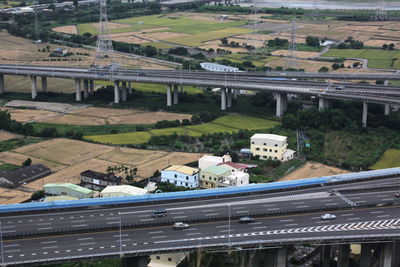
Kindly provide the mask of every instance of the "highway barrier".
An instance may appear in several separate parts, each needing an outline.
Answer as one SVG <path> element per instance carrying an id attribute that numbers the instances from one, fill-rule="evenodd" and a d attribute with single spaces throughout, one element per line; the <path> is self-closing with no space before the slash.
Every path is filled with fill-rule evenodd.
<path id="1" fill-rule="evenodd" d="M 207 198 L 243 194 L 247 194 L 277 190 L 281 190 L 308 187 L 339 183 L 344 183 L 358 181 L 387 178 L 391 177 L 400 176 L 400 168 L 391 168 L 379 170 L 367 171 L 337 175 L 312 178 L 298 180 L 246 185 L 246 186 L 210 189 L 188 191 L 167 193 L 149 194 L 138 196 L 132 196 L 105 198 L 95 198 L 63 201 L 41 202 L 0 205 L 0 214 L 19 212 L 26 212 L 33 211 L 62 209 L 85 208 L 90 208 L 102 206 L 119 205 L 125 205 L 138 203 L 172 201 L 170 200 L 179 201 L 200 198 Z"/>

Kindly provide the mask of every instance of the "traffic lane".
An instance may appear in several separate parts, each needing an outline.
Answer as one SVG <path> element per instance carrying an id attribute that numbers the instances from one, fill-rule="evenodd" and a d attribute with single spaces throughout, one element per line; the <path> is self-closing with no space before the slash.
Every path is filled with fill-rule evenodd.
<path id="1" fill-rule="evenodd" d="M 157 239 L 169 239 L 174 236 L 181 235 L 188 237 L 204 236 L 209 234 L 220 235 L 227 234 L 229 231 L 231 234 L 244 233 L 250 230 L 257 231 L 265 230 L 272 231 L 286 229 L 292 229 L 304 227 L 323 227 L 327 225 L 350 224 L 395 219 L 399 217 L 399 206 L 393 209 L 387 208 L 384 212 L 389 217 L 381 218 L 383 209 L 368 209 L 357 211 L 350 213 L 346 211 L 333 213 L 337 216 L 337 220 L 322 221 L 320 218 L 321 213 L 317 213 L 291 216 L 293 215 L 257 218 L 255 223 L 247 224 L 241 224 L 236 220 L 232 220 L 229 228 L 228 221 L 204 223 L 197 223 L 191 224 L 191 228 L 183 231 L 179 231 L 173 230 L 171 226 L 158 226 L 140 229 L 123 230 L 122 239 L 126 242 L 144 244 Z M 6 244 L 16 245 L 28 250 L 30 246 L 34 252 L 37 248 L 39 243 L 44 246 L 58 246 L 64 248 L 73 248 L 78 245 L 81 246 L 88 246 L 109 243 L 113 244 L 119 241 L 119 231 L 112 231 L 110 232 L 100 232 L 76 234 L 65 236 L 55 236 L 31 238 L 26 239 L 6 241 Z M 357 218 L 354 220 L 348 220 L 352 218 Z M 37 239 L 37 242 L 30 242 Z"/>
<path id="2" fill-rule="evenodd" d="M 296 199 L 292 201 L 293 196 L 288 196 L 288 199 L 284 196 L 280 197 L 281 202 L 276 198 L 260 198 L 253 202 L 239 201 L 231 202 L 231 212 L 232 216 L 247 215 L 250 211 L 263 210 L 267 212 L 276 212 L 297 209 L 304 209 L 316 207 L 329 207 L 347 204 L 343 200 L 335 196 L 329 196 L 329 194 L 324 194 L 319 198 L 311 199 L 307 199 L 310 195 L 297 195 Z M 3 221 L 5 232 L 28 231 L 44 231 L 61 229 L 65 229 L 66 224 L 70 228 L 75 228 L 100 225 L 113 226 L 119 223 L 119 215 L 114 212 L 108 214 L 103 212 L 96 215 L 92 214 L 87 217 L 83 215 L 75 216 L 62 216 L 56 222 L 50 218 L 48 222 L 41 218 L 36 222 L 30 219 L 28 225 L 22 220 L 18 221 L 20 224 L 15 224 L 11 221 Z M 168 210 L 167 216 L 171 219 L 178 220 L 186 220 L 191 217 L 204 216 L 205 218 L 213 216 L 228 216 L 229 210 L 228 205 L 214 204 L 208 205 L 204 205 L 174 208 Z M 152 217 L 151 210 L 141 210 L 125 214 L 121 214 L 121 218 L 123 222 L 137 222 L 138 224 L 149 223 L 157 223 L 161 219 Z"/>
<path id="3" fill-rule="evenodd" d="M 396 199 L 394 195 L 400 191 L 400 190 L 386 190 L 382 191 L 374 192 L 370 192 L 354 193 L 350 192 L 340 193 L 344 196 L 350 200 L 357 204 L 361 204 L 363 203 L 379 201 L 384 202 L 392 201 Z"/>
<path id="4" fill-rule="evenodd" d="M 143 206 L 129 207 L 125 207 L 110 209 L 109 208 L 105 209 L 88 211 L 79 211 L 45 214 L 41 214 L 1 217 L 2 222 L 15 229 L 10 229 L 7 231 L 14 232 L 18 230 L 23 231 L 32 230 L 32 226 L 36 223 L 37 225 L 36 229 L 43 230 L 51 230 L 54 225 L 61 222 L 61 226 L 68 225 L 74 225 L 77 227 L 83 227 L 87 224 L 98 223 L 104 219 L 103 223 L 108 224 L 113 224 L 109 221 L 118 217 L 118 212 L 131 212 L 146 213 L 150 214 L 153 209 L 162 207 L 167 209 L 183 207 L 193 203 L 210 204 L 214 204 L 216 200 L 211 200 L 193 201 L 181 203 L 170 203 L 145 206 L 152 209 L 149 209 L 143 212 Z M 261 194 L 249 196 L 242 196 L 217 199 L 223 203 L 236 200 L 248 201 L 249 200 L 259 199 L 260 196 L 277 197 L 291 196 L 295 193 L 314 193 L 322 190 L 320 188 L 314 188 L 310 189 L 305 189 L 286 192 L 281 192 L 266 194 Z M 341 189 L 344 185 L 337 185 L 335 186 L 328 186 L 324 189 Z M 356 184 L 359 186 L 363 184 L 374 184 L 380 181 L 368 181 Z M 374 199 L 362 199 L 358 201 L 370 201 Z M 17 228 L 21 225 L 26 228 Z M 328 206 L 326 202 L 324 205 Z M 49 225 L 48 222 L 52 222 Z M 388 180 L 393 180 L 392 178 Z"/>

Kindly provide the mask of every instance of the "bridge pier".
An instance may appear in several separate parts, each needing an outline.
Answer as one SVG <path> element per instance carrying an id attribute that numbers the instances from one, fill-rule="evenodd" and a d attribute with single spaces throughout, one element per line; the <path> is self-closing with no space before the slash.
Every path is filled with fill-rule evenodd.
<path id="1" fill-rule="evenodd" d="M 76 101 L 81 101 L 81 83 L 80 79 L 75 79 L 76 91 Z"/>
<path id="2" fill-rule="evenodd" d="M 129 94 L 132 94 L 132 91 L 131 82 L 128 82 L 128 90 Z"/>
<path id="3" fill-rule="evenodd" d="M 89 83 L 89 94 L 92 95 L 93 95 L 94 91 L 94 80 L 90 80 Z"/>
<path id="4" fill-rule="evenodd" d="M 380 256 L 380 262 L 379 266 L 382 267 L 393 267 L 392 263 L 393 261 L 393 247 L 394 249 L 393 243 L 383 243 L 382 245 L 381 243 Z"/>
<path id="5" fill-rule="evenodd" d="M 239 92 L 239 89 L 232 89 L 233 91 L 233 98 L 236 99 L 237 99 L 237 96 Z"/>
<path id="6" fill-rule="evenodd" d="M 31 78 L 31 91 L 32 99 L 35 99 L 37 95 L 37 78 L 38 77 L 34 76 L 29 77 Z"/>
<path id="7" fill-rule="evenodd" d="M 363 102 L 363 106 L 362 121 L 362 125 L 363 127 L 367 127 L 367 120 L 368 108 L 368 104 L 367 102 Z"/>
<path id="8" fill-rule="evenodd" d="M 340 244 L 338 250 L 338 266 L 343 267 L 349 267 L 350 251 L 350 244 Z"/>
<path id="9" fill-rule="evenodd" d="M 330 267 L 331 262 L 332 246 L 330 245 L 323 245 L 321 246 L 320 259 L 320 266 L 323 267 Z"/>
<path id="10" fill-rule="evenodd" d="M 167 88 L 167 105 L 168 107 L 172 106 L 172 91 L 171 93 L 172 88 L 171 90 L 172 85 L 168 85 Z"/>
<path id="11" fill-rule="evenodd" d="M 318 107 L 319 110 L 328 109 L 331 107 L 331 103 L 329 99 L 323 98 L 319 98 Z"/>
<path id="12" fill-rule="evenodd" d="M 147 267 L 147 266 L 149 262 L 150 261 L 149 256 L 137 256 L 135 257 L 125 257 L 121 259 L 123 267 Z"/>
<path id="13" fill-rule="evenodd" d="M 5 88 L 4 75 L 2 74 L 0 74 L 0 94 L 3 94 L 5 92 Z"/>
<path id="14" fill-rule="evenodd" d="M 114 103 L 117 104 L 118 104 L 120 100 L 119 87 L 119 81 L 114 81 Z"/>
<path id="15" fill-rule="evenodd" d="M 47 81 L 47 77 L 41 77 L 42 91 L 46 93 L 48 92 Z"/>
<path id="16" fill-rule="evenodd" d="M 276 99 L 276 117 L 281 117 L 284 113 L 284 112 L 287 108 L 287 94 L 279 93 L 278 93 L 275 95 Z"/>
<path id="17" fill-rule="evenodd" d="M 396 241 L 394 241 L 393 246 L 393 253 L 392 266 L 400 266 L 400 241 L 398 240 Z"/>
<path id="18" fill-rule="evenodd" d="M 281 247 L 283 248 L 269 249 L 264 252 L 264 264 L 261 266 L 270 267 L 286 267 L 287 265 L 287 248 L 285 247 Z"/>
<path id="19" fill-rule="evenodd" d="M 221 88 L 221 110 L 226 110 L 226 88 Z"/>
<path id="20" fill-rule="evenodd" d="M 127 101 L 127 93 L 128 95 L 127 89 L 126 82 L 122 82 L 122 90 L 121 88 L 122 94 L 122 101 L 125 102 Z"/>
<path id="21" fill-rule="evenodd" d="M 384 115 L 386 116 L 390 115 L 390 110 L 391 112 L 390 108 L 390 105 L 389 104 L 385 104 L 384 109 Z"/>
<path id="22" fill-rule="evenodd" d="M 227 91 L 227 108 L 231 108 L 232 106 L 232 89 L 228 88 Z"/>
<path id="23" fill-rule="evenodd" d="M 85 79 L 83 80 L 84 88 L 84 98 L 87 99 L 89 94 L 89 80 Z"/>
<path id="24" fill-rule="evenodd" d="M 360 262 L 360 266 L 371 266 L 372 262 L 372 248 L 373 248 L 372 244 L 364 243 L 362 244 L 361 245 L 361 249 Z"/>
<path id="25" fill-rule="evenodd" d="M 178 104 L 179 97 L 178 93 L 179 94 L 178 90 L 178 88 L 179 90 L 178 85 L 174 85 L 173 98 L 173 103 L 174 105 Z"/>

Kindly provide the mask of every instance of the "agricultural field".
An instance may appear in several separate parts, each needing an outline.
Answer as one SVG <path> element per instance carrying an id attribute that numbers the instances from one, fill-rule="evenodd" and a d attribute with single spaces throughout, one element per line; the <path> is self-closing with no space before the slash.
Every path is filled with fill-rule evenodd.
<path id="1" fill-rule="evenodd" d="M 59 138 L 45 141 L 38 143 L 24 146 L 13 150 L 0 153 L 0 164 L 7 164 L 21 165 L 28 157 L 32 159 L 33 163 L 42 163 L 52 169 L 53 173 L 51 175 L 24 185 L 24 189 L 37 190 L 41 189 L 44 184 L 51 183 L 60 183 L 65 182 L 76 183 L 80 182 L 79 173 L 88 169 L 96 171 L 105 172 L 107 167 L 117 165 L 124 165 L 138 168 L 138 179 L 146 178 L 151 175 L 157 170 L 161 170 L 166 167 L 173 164 L 186 164 L 197 160 L 204 154 L 155 151 L 113 147 L 73 140 Z M 0 189 L 0 203 L 17 203 L 30 198 L 31 192 L 24 193 L 15 189 L 10 190 L 6 189 Z"/>
<path id="2" fill-rule="evenodd" d="M 9 140 L 12 139 L 18 138 L 22 137 L 20 135 L 5 131 L 1 130 L 0 131 L 0 142 L 3 141 Z"/>
<path id="3" fill-rule="evenodd" d="M 376 163 L 369 167 L 371 169 L 382 169 L 387 168 L 400 167 L 400 150 L 398 149 L 389 149 L 385 151 L 383 155 Z"/>
<path id="4" fill-rule="evenodd" d="M 317 177 L 334 175 L 348 173 L 348 171 L 334 167 L 328 166 L 320 163 L 314 162 L 307 162 L 305 165 L 299 168 L 280 179 L 278 180 L 281 181 L 285 181 L 302 179 L 309 178 Z"/>
<path id="5" fill-rule="evenodd" d="M 179 135 L 183 135 L 198 136 L 220 132 L 236 132 L 242 129 L 265 129 L 272 128 L 280 124 L 277 122 L 258 118 L 240 115 L 226 115 L 211 122 L 198 125 L 184 126 L 172 128 L 159 129 L 141 132 L 124 133 L 118 134 L 85 136 L 84 139 L 90 140 L 94 142 L 116 144 L 138 144 L 147 143 L 150 139 L 152 135 L 170 135 L 175 133 Z"/>

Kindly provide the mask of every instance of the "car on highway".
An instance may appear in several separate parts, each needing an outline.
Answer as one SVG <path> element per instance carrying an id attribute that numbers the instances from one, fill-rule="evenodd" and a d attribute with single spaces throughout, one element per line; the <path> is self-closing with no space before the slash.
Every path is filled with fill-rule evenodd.
<path id="1" fill-rule="evenodd" d="M 332 214 L 323 214 L 322 216 L 321 214 L 321 219 L 324 220 L 331 220 L 336 219 L 336 216 Z"/>
<path id="2" fill-rule="evenodd" d="M 397 193 L 394 195 L 396 198 L 400 198 L 400 193 Z"/>
<path id="3" fill-rule="evenodd" d="M 249 217 L 245 216 L 247 217 L 242 217 L 239 219 L 239 223 L 244 223 L 242 224 L 247 223 L 251 223 L 255 222 L 255 219 L 251 217 Z"/>
<path id="4" fill-rule="evenodd" d="M 152 211 L 152 217 L 154 217 L 154 218 L 167 216 L 167 211 L 165 209 L 159 208 L 161 209 L 156 209 Z"/>
<path id="5" fill-rule="evenodd" d="M 175 222 L 173 226 L 173 229 L 177 230 L 181 230 L 186 229 L 190 227 L 189 224 L 181 222 Z"/>
<path id="6" fill-rule="evenodd" d="M 345 86 L 339 85 L 341 86 L 336 86 L 335 89 L 338 90 L 344 90 L 345 88 Z"/>

